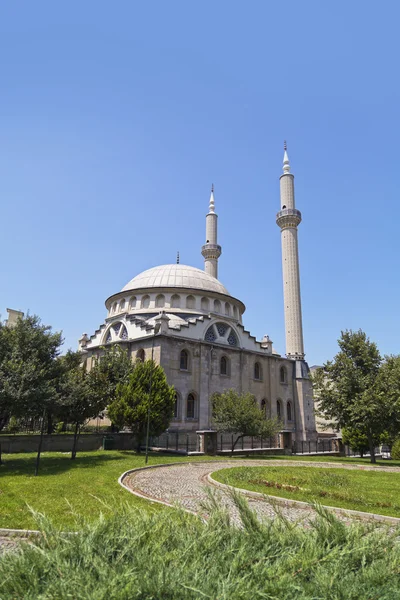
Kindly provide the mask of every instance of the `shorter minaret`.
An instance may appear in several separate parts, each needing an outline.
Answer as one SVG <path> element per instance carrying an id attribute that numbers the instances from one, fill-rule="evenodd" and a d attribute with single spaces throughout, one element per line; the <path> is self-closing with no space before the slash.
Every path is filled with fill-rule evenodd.
<path id="1" fill-rule="evenodd" d="M 285 142 L 284 147 L 283 174 L 280 178 L 281 209 L 278 213 L 276 221 L 281 230 L 283 277 L 285 325 L 286 333 L 286 354 L 288 358 L 303 359 L 304 353 L 301 301 L 300 290 L 299 262 L 297 228 L 301 221 L 301 212 L 295 208 L 294 177 L 290 172 L 290 166 Z"/>
<path id="2" fill-rule="evenodd" d="M 202 254 L 205 260 L 205 265 L 204 269 L 206 273 L 218 279 L 218 259 L 222 252 L 221 246 L 217 242 L 217 223 L 218 217 L 215 211 L 214 191 L 214 187 L 212 184 L 209 206 L 209 211 L 206 217 L 206 243 L 202 247 Z"/>

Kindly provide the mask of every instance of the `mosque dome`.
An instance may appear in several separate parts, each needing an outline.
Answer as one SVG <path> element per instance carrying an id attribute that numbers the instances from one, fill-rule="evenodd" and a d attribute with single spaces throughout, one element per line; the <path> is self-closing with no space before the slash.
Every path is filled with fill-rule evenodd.
<path id="1" fill-rule="evenodd" d="M 122 288 L 121 292 L 125 292 L 148 288 L 184 288 L 206 292 L 214 292 L 228 296 L 230 295 L 228 291 L 219 280 L 205 272 L 197 268 L 181 264 L 168 264 L 151 268 L 139 274 L 130 281 Z"/>

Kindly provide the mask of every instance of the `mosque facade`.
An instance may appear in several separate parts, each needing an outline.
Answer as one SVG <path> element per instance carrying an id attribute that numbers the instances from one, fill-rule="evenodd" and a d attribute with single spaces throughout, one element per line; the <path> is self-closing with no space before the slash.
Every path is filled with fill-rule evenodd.
<path id="1" fill-rule="evenodd" d="M 133 360 L 147 360 L 153 356 L 156 363 L 162 366 L 169 382 L 176 390 L 175 412 L 169 431 L 194 431 L 212 428 L 211 407 L 210 399 L 215 392 L 233 389 L 240 393 L 250 392 L 267 415 L 280 417 L 283 424 L 282 435 L 287 446 L 293 441 L 314 440 L 316 436 L 313 395 L 308 366 L 305 360 L 302 324 L 297 230 L 302 215 L 295 207 L 294 180 L 285 146 L 282 174 L 280 178 L 281 205 L 276 221 L 281 230 L 286 346 L 286 356 L 279 355 L 268 336 L 258 340 L 246 330 L 243 321 L 245 306 L 241 300 L 233 297 L 218 279 L 218 261 L 222 251 L 218 241 L 218 219 L 215 209 L 214 192 L 212 188 L 206 222 L 206 241 L 202 248 L 204 270 L 177 263 L 153 267 L 137 275 L 120 290 L 106 300 L 107 317 L 99 329 L 90 336 L 84 333 L 79 342 L 79 348 L 83 352 L 88 368 L 100 357 L 105 348 L 118 344 L 129 352 Z"/>

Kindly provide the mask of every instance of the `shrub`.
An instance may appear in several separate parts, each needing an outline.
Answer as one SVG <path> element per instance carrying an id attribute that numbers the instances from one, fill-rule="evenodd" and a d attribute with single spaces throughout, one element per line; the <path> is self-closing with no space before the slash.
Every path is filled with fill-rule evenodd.
<path id="1" fill-rule="evenodd" d="M 11 417 L 7 426 L 4 431 L 11 434 L 17 434 L 20 430 L 20 424 L 16 417 L 12 416 Z"/>
<path id="2" fill-rule="evenodd" d="M 394 443 L 391 450 L 391 458 L 399 460 L 400 458 L 400 438 L 398 438 Z"/>
<path id="3" fill-rule="evenodd" d="M 148 599 L 195 600 L 202 598 L 225 600 L 246 600 L 250 598 L 278 598 L 284 600 L 309 600 L 313 598 L 360 600 L 400 597 L 400 583 L 398 572 L 400 561 L 400 547 L 395 529 L 355 522 L 347 525 L 325 510 L 317 507 L 319 517 L 308 528 L 294 525 L 280 516 L 264 523 L 260 523 L 241 496 L 232 496 L 244 527 L 240 528 L 232 522 L 215 497 L 210 498 L 209 503 L 213 508 L 207 523 L 182 511 L 160 510 L 150 513 L 138 508 L 126 508 L 114 514 L 108 519 L 102 518 L 92 525 L 77 520 L 77 535 L 63 535 L 41 517 L 41 528 L 45 535 L 24 546 L 21 552 L 5 554 L 0 560 L 0 595 L 1 599 L 28 598 L 52 599 L 83 598 L 90 600 L 144 600 Z"/>
<path id="4" fill-rule="evenodd" d="M 61 421 L 57 423 L 54 430 L 56 434 L 59 434 L 65 431 L 65 425 L 63 421 Z"/>

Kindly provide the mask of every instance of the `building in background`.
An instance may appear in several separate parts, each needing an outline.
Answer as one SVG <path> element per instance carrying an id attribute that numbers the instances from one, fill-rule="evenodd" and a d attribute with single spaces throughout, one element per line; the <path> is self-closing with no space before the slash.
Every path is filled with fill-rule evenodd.
<path id="1" fill-rule="evenodd" d="M 286 356 L 281 356 L 274 348 L 267 334 L 259 342 L 243 325 L 244 303 L 231 295 L 218 278 L 218 263 L 222 250 L 218 242 L 218 219 L 215 209 L 214 189 L 212 187 L 206 223 L 206 239 L 202 249 L 204 260 L 204 270 L 176 263 L 154 267 L 138 275 L 106 300 L 107 316 L 104 323 L 90 336 L 84 333 L 79 342 L 79 348 L 84 354 L 88 369 L 97 360 L 105 348 L 117 344 L 127 349 L 135 361 L 149 359 L 154 350 L 154 360 L 165 369 L 168 382 L 176 388 L 175 414 L 170 430 L 193 431 L 212 427 L 210 398 L 214 393 L 233 388 L 239 393 L 250 392 L 268 415 L 280 417 L 283 423 L 282 435 L 285 446 L 290 446 L 292 441 L 313 440 L 317 438 L 312 387 L 304 351 L 302 323 L 297 228 L 301 220 L 301 213 L 295 207 L 294 182 L 285 145 L 283 173 L 280 179 L 281 208 L 277 216 L 277 223 L 281 229 L 286 343 Z"/>
<path id="2" fill-rule="evenodd" d="M 7 308 L 8 318 L 5 322 L 6 326 L 12 327 L 15 326 L 19 318 L 23 318 L 25 314 L 21 311 L 16 310 Z"/>

